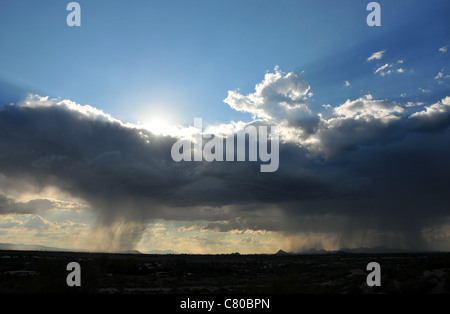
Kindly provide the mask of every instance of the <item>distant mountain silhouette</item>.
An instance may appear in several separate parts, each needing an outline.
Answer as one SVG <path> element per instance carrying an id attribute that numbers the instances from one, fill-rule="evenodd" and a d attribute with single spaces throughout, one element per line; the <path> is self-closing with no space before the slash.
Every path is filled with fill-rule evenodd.
<path id="1" fill-rule="evenodd" d="M 63 252 L 85 252 L 85 250 L 69 249 L 65 248 L 53 247 L 41 245 L 18 244 L 4 243 L 0 243 L 0 250 L 8 250 L 31 251 L 40 251 Z M 115 253 L 124 254 L 142 254 L 140 251 L 136 250 L 127 250 L 125 251 L 117 252 Z"/>
<path id="2" fill-rule="evenodd" d="M 296 253 L 288 252 L 286 252 L 280 249 L 276 254 L 275 252 L 275 255 L 284 256 L 288 255 L 292 255 Z"/>
<path id="3" fill-rule="evenodd" d="M 413 252 L 409 250 L 398 249 L 383 247 L 377 247 L 369 248 L 365 247 L 362 247 L 358 248 L 351 248 L 353 249 L 347 248 L 343 248 L 337 251 L 337 252 L 346 253 L 354 253 L 358 254 L 363 253 L 372 253 L 374 254 L 379 253 L 377 254 L 384 253 L 409 253 Z"/>
<path id="4" fill-rule="evenodd" d="M 311 249 L 297 253 L 300 254 L 327 254 L 331 252 L 329 251 L 327 251 L 323 249 L 318 250 L 313 248 L 314 249 Z"/>
<path id="5" fill-rule="evenodd" d="M 87 252 L 84 250 L 71 249 L 63 248 L 53 247 L 41 245 L 16 244 L 7 243 L 0 243 L 0 250 L 10 250 L 33 251 L 43 251 L 66 252 L 76 252 L 80 251 L 83 252 Z M 124 250 L 126 251 L 115 252 L 113 253 L 124 254 L 180 254 L 172 250 L 153 250 L 146 252 L 141 252 L 137 250 Z"/>
<path id="6" fill-rule="evenodd" d="M 366 247 L 354 248 L 342 248 L 338 250 L 330 251 L 322 249 L 319 250 L 315 249 L 310 249 L 298 252 L 287 252 L 281 249 L 273 255 L 281 256 L 296 255 L 311 255 L 334 254 L 374 254 L 407 253 L 419 252 L 408 250 L 383 247 L 379 247 L 374 247 L 370 248 Z M 0 250 L 12 250 L 35 251 L 74 252 L 86 252 L 85 250 L 81 250 L 53 247 L 41 245 L 16 244 L 6 243 L 0 243 Z M 160 255 L 171 254 L 178 255 L 179 253 L 172 250 L 155 250 L 143 252 L 136 250 L 128 250 L 114 253 L 125 254 L 162 254 Z M 230 254 L 233 255 L 240 255 L 238 252 Z"/>
<path id="7" fill-rule="evenodd" d="M 119 252 L 121 254 L 144 254 L 140 252 L 141 251 L 135 250 L 128 250 Z"/>
<path id="8" fill-rule="evenodd" d="M 0 243 L 0 250 L 13 250 L 34 251 L 65 251 L 63 252 L 70 251 L 74 251 L 68 249 L 38 245 L 18 244 L 4 243 Z"/>
<path id="9" fill-rule="evenodd" d="M 145 252 L 145 254 L 179 254 L 179 253 L 169 249 L 170 250 L 153 250 Z"/>
<path id="10" fill-rule="evenodd" d="M 384 247 L 374 247 L 370 248 L 366 247 L 354 248 L 342 248 L 338 250 L 333 250 L 329 251 L 322 249 L 318 250 L 314 248 L 298 252 L 287 252 L 280 250 L 276 253 L 274 255 L 284 256 L 289 255 L 310 255 L 333 254 L 372 254 L 395 253 L 412 253 L 413 251 L 401 249 L 397 249 Z"/>

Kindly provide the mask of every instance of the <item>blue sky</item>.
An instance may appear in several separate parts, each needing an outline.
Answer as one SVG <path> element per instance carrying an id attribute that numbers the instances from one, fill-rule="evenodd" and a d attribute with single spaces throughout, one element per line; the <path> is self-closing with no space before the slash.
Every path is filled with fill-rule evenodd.
<path id="1" fill-rule="evenodd" d="M 381 27 L 369 27 L 366 23 L 368 1 L 354 0 L 337 1 L 313 0 L 301 1 L 237 0 L 153 1 L 81 0 L 81 27 L 66 26 L 66 1 L 1 0 L 0 5 L 0 242 L 40 244 L 51 246 L 112 251 L 138 249 L 145 252 L 155 249 L 192 253 L 267 253 L 285 250 L 381 246 L 417 250 L 450 250 L 449 179 L 450 138 L 450 2 L 446 0 L 412 0 L 378 1 L 381 6 Z M 182 126 L 175 130 L 189 134 L 195 117 L 202 117 L 214 132 L 241 130 L 245 125 L 274 124 L 280 126 L 280 158 L 277 172 L 260 173 L 254 163 L 176 162 L 169 155 L 179 133 L 163 132 L 158 120 Z"/>
<path id="2" fill-rule="evenodd" d="M 449 64 L 449 54 L 439 53 L 439 48 L 450 44 L 450 29 L 448 25 L 449 1 L 379 1 L 382 11 L 382 27 L 370 27 L 366 26 L 366 1 L 233 1 L 79 1 L 82 11 L 82 26 L 71 28 L 66 25 L 66 3 L 59 1 L 3 1 L 0 5 L 0 76 L 3 103 L 13 102 L 30 92 L 72 100 L 83 105 L 90 104 L 124 121 L 133 122 L 144 120 L 149 116 L 161 116 L 173 123 L 192 124 L 193 117 L 200 116 L 210 123 L 251 119 L 248 114 L 236 112 L 223 103 L 228 91 L 239 89 L 243 93 L 251 92 L 267 71 L 272 71 L 276 65 L 286 72 L 304 73 L 314 95 L 312 100 L 320 104 L 338 105 L 348 99 L 354 99 L 369 93 L 379 98 L 400 99 L 401 94 L 414 101 L 425 100 L 433 101 L 443 97 L 449 84 L 437 86 L 434 78 L 440 70 Z M 391 75 L 384 77 L 374 74 L 374 67 L 403 59 L 404 75 Z M 375 51 L 386 51 L 382 60 L 367 62 L 367 58 Z M 418 88 L 431 91 L 425 96 Z M 349 88 L 345 88 L 344 81 L 349 81 Z"/>

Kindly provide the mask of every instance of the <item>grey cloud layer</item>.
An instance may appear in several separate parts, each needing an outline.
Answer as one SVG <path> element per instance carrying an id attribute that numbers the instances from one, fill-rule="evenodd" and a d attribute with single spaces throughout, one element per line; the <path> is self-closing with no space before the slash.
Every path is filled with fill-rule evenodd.
<path id="1" fill-rule="evenodd" d="M 0 214 L 14 213 L 21 214 L 29 214 L 34 213 L 38 211 L 43 211 L 48 210 L 54 208 L 54 204 L 52 201 L 45 199 L 39 199 L 33 200 L 26 202 L 18 202 L 11 198 L 7 197 L 4 195 L 0 194 Z"/>
<path id="2" fill-rule="evenodd" d="M 319 232 L 337 235 L 344 247 L 353 236 L 369 231 L 378 233 L 376 246 L 400 237 L 399 245 L 410 248 L 425 248 L 428 244 L 420 233 L 424 228 L 438 224 L 449 217 L 448 179 L 450 172 L 450 96 L 426 107 L 417 105 L 415 113 L 406 115 L 403 105 L 384 100 L 375 100 L 369 95 L 336 107 L 326 106 L 321 114 L 314 114 L 307 106 L 309 85 L 301 77 L 277 71 L 256 86 L 255 93 L 246 96 L 231 91 L 226 100 L 233 108 L 251 113 L 261 120 L 281 125 L 283 142 L 280 147 L 280 167 L 276 173 L 259 173 L 259 163 L 239 162 L 174 162 L 170 157 L 171 146 L 178 139 L 154 135 L 144 130 L 128 126 L 93 108 L 31 96 L 22 106 L 7 106 L 0 108 L 0 173 L 8 177 L 18 190 L 25 181 L 39 189 L 48 186 L 55 186 L 87 202 L 98 214 L 98 225 L 111 226 L 121 221 L 139 226 L 154 218 L 211 221 L 209 228 L 222 231 L 234 229 L 272 230 L 290 233 Z M 0 200 L 0 213 L 33 211 L 34 204 L 20 204 L 3 196 Z M 137 243 L 144 229 L 136 226 L 118 239 L 126 247 Z"/>

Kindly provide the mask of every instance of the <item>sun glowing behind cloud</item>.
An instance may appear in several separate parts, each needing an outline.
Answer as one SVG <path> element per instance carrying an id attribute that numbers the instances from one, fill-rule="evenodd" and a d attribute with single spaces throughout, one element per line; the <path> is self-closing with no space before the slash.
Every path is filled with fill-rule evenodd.
<path id="1" fill-rule="evenodd" d="M 172 124 L 168 123 L 166 119 L 162 117 L 154 117 L 147 122 L 143 123 L 144 128 L 155 134 L 162 135 L 169 135 L 173 134 L 176 129 L 176 126 L 170 125 Z"/>

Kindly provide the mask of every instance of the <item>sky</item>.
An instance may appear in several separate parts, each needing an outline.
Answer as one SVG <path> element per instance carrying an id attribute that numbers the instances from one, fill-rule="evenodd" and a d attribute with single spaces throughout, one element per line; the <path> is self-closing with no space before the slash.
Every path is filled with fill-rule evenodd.
<path id="1" fill-rule="evenodd" d="M 67 1 L 2 0 L 0 4 L 0 243 L 35 244 L 81 250 L 122 251 L 136 249 L 140 251 L 169 250 L 180 253 L 274 253 L 280 249 L 293 251 L 381 246 L 409 250 L 450 250 L 449 174 L 450 141 L 450 3 L 445 0 L 414 0 L 380 1 L 381 26 L 367 26 L 367 0 L 317 1 L 230 0 L 224 1 L 107 1 L 101 0 L 79 1 L 81 26 L 67 26 Z M 204 133 L 230 135 L 250 126 L 277 126 L 279 131 L 279 166 L 275 172 L 260 172 L 260 162 L 174 161 L 170 150 L 180 138 L 191 138 L 203 131 L 194 126 L 194 118 L 202 117 Z"/>

